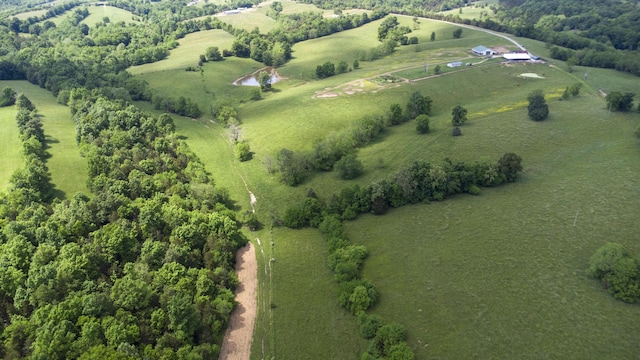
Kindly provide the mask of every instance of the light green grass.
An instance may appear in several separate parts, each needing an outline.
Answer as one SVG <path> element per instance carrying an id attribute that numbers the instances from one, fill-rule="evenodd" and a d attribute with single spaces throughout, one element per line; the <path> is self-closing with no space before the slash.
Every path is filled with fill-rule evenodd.
<path id="1" fill-rule="evenodd" d="M 259 8 L 253 8 L 244 10 L 237 14 L 220 14 L 217 18 L 221 21 L 229 24 L 236 28 L 252 31 L 257 27 L 261 33 L 267 33 L 274 28 L 276 21 L 270 17 L 266 16 L 267 6 Z"/>
<path id="2" fill-rule="evenodd" d="M 204 54 L 206 49 L 213 46 L 217 46 L 221 52 L 224 49 L 230 49 L 235 37 L 222 30 L 216 29 L 213 30 L 202 31 L 186 35 L 183 39 L 178 40 L 178 47 L 170 51 L 168 58 L 158 62 L 135 66 L 128 69 L 129 72 L 135 75 L 140 74 L 171 70 L 179 70 L 183 71 L 190 66 L 197 66 L 200 54 Z M 213 63 L 210 65 L 216 65 L 220 63 Z"/>
<path id="3" fill-rule="evenodd" d="M 496 17 L 490 7 L 492 5 L 500 7 L 499 2 L 495 0 L 489 0 L 487 1 L 478 1 L 471 3 L 467 6 L 439 12 L 439 14 L 446 15 L 451 15 L 456 16 L 463 19 L 490 19 Z M 460 9 L 463 9 L 461 14 Z M 484 8 L 481 7 L 484 5 Z"/>
<path id="4" fill-rule="evenodd" d="M 14 16 L 11 16 L 22 20 L 26 20 L 32 17 L 38 18 L 46 14 L 48 10 L 49 9 L 40 9 L 42 10 L 37 10 L 26 12 L 21 13 Z"/>
<path id="5" fill-rule="evenodd" d="M 8 189 L 11 176 L 16 170 L 22 167 L 23 163 L 21 152 L 22 146 L 19 137 L 19 132 L 17 127 L 15 118 L 17 112 L 14 106 L 0 108 L 0 126 L 2 130 L 0 137 L 0 158 L 2 158 L 2 165 L 0 169 L 0 191 L 4 192 Z M 2 89 L 8 85 L 2 84 Z"/>
<path id="6" fill-rule="evenodd" d="M 585 276 L 589 256 L 606 241 L 622 242 L 638 255 L 640 247 L 636 240 L 639 227 L 632 217 L 640 211 L 637 174 L 640 168 L 632 153 L 637 152 L 638 142 L 631 137 L 629 122 L 638 120 L 636 116 L 615 114 L 608 116 L 595 95 L 585 95 L 579 99 L 563 102 L 550 102 L 551 118 L 544 123 L 533 123 L 526 118 L 526 110 L 520 109 L 473 121 L 463 128 L 464 135 L 441 149 L 426 145 L 423 151 L 425 157 L 450 156 L 456 159 L 472 158 L 482 154 L 495 158 L 503 151 L 513 151 L 523 156 L 524 173 L 518 183 L 486 191 L 480 197 L 458 196 L 448 201 L 399 209 L 384 217 L 367 216 L 348 225 L 351 238 L 367 246 L 371 252 L 363 273 L 378 285 L 383 297 L 374 312 L 408 325 L 410 343 L 419 358 L 634 358 L 638 351 L 636 322 L 640 319 L 640 308 L 615 301 L 594 281 Z"/>
<path id="7" fill-rule="evenodd" d="M 87 7 L 90 14 L 81 22 L 91 27 L 95 26 L 96 23 L 102 23 L 104 18 L 108 16 L 110 23 L 124 22 L 127 23 L 137 23 L 138 21 L 132 19 L 136 16 L 130 12 L 116 7 L 110 6 L 106 6 L 102 5 L 98 6 L 93 5 Z"/>
<path id="8" fill-rule="evenodd" d="M 480 44 L 490 46 L 509 44 L 503 39 L 465 28 L 462 39 L 452 40 L 454 26 L 421 19 L 420 30 L 414 32 L 424 48 L 400 47 L 395 54 L 374 62 L 361 62 L 362 69 L 322 80 L 311 79 L 315 66 L 325 61 L 347 60 L 360 49 L 377 45 L 375 24 L 294 45 L 294 59 L 278 71 L 290 79 L 275 85 L 263 100 L 238 103 L 242 124 L 242 136 L 255 152 L 253 161 L 237 163 L 219 125 L 179 118 L 176 127 L 212 173 L 217 184 L 228 189 L 243 211 L 248 210 L 248 189 L 258 197 L 256 212 L 265 225 L 293 204 L 298 204 L 310 186 L 323 198 L 353 182 L 364 185 L 388 175 L 418 159 L 437 162 L 446 157 L 462 161 L 495 160 L 509 150 L 523 156 L 524 173 L 520 182 L 485 191 L 478 197 L 462 195 L 440 203 L 404 207 L 382 217 L 365 216 L 347 225 L 352 242 L 365 244 L 371 252 L 363 273 L 381 290 L 380 303 L 372 312 L 407 326 L 410 345 L 420 358 L 572 358 L 633 357 L 637 352 L 639 309 L 613 300 L 597 284 L 583 275 L 590 255 L 605 241 L 620 241 L 640 255 L 640 245 L 632 241 L 638 230 L 638 166 L 634 156 L 639 146 L 631 131 L 640 121 L 638 114 L 609 114 L 595 87 L 585 86 L 580 97 L 563 102 L 556 100 L 566 86 L 581 80 L 581 75 L 565 73 L 562 63 L 507 66 L 488 64 L 424 81 L 354 95 L 323 99 L 314 98 L 317 91 L 415 65 L 464 51 Z M 256 326 L 252 358 L 355 358 L 367 347 L 355 330 L 355 320 L 337 307 L 331 277 L 326 268 L 326 250 L 317 231 L 276 229 L 272 234 L 266 229 L 249 236 L 261 238 L 261 312 Z M 414 90 L 434 98 L 430 135 L 418 135 L 412 122 L 391 128 L 379 139 L 357 152 L 365 167 L 365 175 L 354 181 L 340 181 L 333 172 L 312 175 L 302 186 L 291 188 L 278 183 L 277 176 L 268 174 L 262 162 L 284 146 L 295 151 L 310 150 L 313 142 L 365 115 L 383 114 L 393 102 L 403 105 Z M 215 100 L 206 97 L 205 85 L 195 85 L 200 77 L 175 70 L 141 75 L 162 93 L 193 95 L 205 106 Z M 226 82 L 251 63 L 230 59 L 220 64 L 206 64 L 203 79 L 215 97 L 247 99 L 243 89 L 231 87 Z M 526 95 L 539 88 L 546 93 L 552 115 L 540 124 L 526 119 Z M 637 79 L 613 71 L 589 71 L 592 80 L 640 91 Z M 469 110 L 469 123 L 462 127 L 463 137 L 451 137 L 451 109 L 458 103 Z M 544 44 L 521 41 L 529 48 L 544 54 Z M 526 71 L 543 75 L 546 79 L 526 79 L 518 76 Z M 263 270 L 271 258 L 275 259 L 265 276 Z M 436 42 L 428 41 L 431 31 L 437 31 Z M 410 27 L 412 17 L 398 17 Z M 573 223 L 577 209 L 579 213 L 575 229 Z M 380 158 L 385 167 L 376 168 Z"/>
<path id="9" fill-rule="evenodd" d="M 37 86 L 24 81 L 0 81 L 0 88 L 10 87 L 18 93 L 23 93 L 32 101 L 41 117 L 47 145 L 47 152 L 51 155 L 46 162 L 58 197 L 65 198 L 71 197 L 77 192 L 89 193 L 86 187 L 88 171 L 85 159 L 81 156 L 75 140 L 75 133 L 76 129 L 68 107 L 58 104 L 51 93 Z M 10 150 L 15 155 L 7 157 L 14 160 L 2 167 L 3 178 L 13 172 L 16 168 L 16 159 L 19 163 L 17 167 L 21 166 L 22 158 L 16 158 L 15 150 L 20 148 L 17 129 L 15 125 L 15 110 L 11 110 L 10 119 L 2 119 L 7 122 L 3 126 L 3 137 L 7 128 L 7 136 L 6 141 L 12 144 Z M 6 190 L 6 183 L 2 188 Z M 14 136 L 16 140 L 9 138 Z"/>

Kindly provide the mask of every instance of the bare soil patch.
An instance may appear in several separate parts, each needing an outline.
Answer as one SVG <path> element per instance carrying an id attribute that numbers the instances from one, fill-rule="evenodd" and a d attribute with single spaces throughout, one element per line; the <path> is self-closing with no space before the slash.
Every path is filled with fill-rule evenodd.
<path id="1" fill-rule="evenodd" d="M 226 331 L 220 354 L 219 359 L 230 360 L 250 360 L 250 355 L 253 331 L 257 312 L 257 262 L 254 246 L 250 243 L 239 250 L 236 255 L 236 272 L 239 282 L 235 292 L 235 298 L 238 304 L 231 316 L 229 325 Z"/>

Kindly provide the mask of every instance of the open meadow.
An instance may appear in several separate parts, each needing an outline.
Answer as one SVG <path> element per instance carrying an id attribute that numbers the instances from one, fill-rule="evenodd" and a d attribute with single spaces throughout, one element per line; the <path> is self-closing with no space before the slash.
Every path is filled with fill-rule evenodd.
<path id="1" fill-rule="evenodd" d="M 163 95 L 190 97 L 206 112 L 201 121 L 175 117 L 177 129 L 208 168 L 219 186 L 226 187 L 245 212 L 248 208 L 248 190 L 257 196 L 256 210 L 264 229 L 247 235 L 255 240 L 260 264 L 260 312 L 255 331 L 252 357 L 354 359 L 367 347 L 358 334 L 355 318 L 340 308 L 334 294 L 336 286 L 326 265 L 327 248 L 318 231 L 310 229 L 294 230 L 268 226 L 290 206 L 299 204 L 310 186 L 323 200 L 343 187 L 356 183 L 364 185 L 389 175 L 416 160 L 439 162 L 445 158 L 469 162 L 498 159 L 506 151 L 522 156 L 524 169 L 518 182 L 483 191 L 480 196 L 460 195 L 444 201 L 403 207 L 381 217 L 366 215 L 346 224 L 351 241 L 370 249 L 362 274 L 373 281 L 382 296 L 372 313 L 407 326 L 409 344 L 419 358 L 636 358 L 640 352 L 637 340 L 640 308 L 615 300 L 584 274 L 591 254 L 608 240 L 624 244 L 633 254 L 640 254 L 636 216 L 640 211 L 638 141 L 632 132 L 640 121 L 639 114 L 609 113 L 598 89 L 640 92 L 637 78 L 612 71 L 580 68 L 569 74 L 564 63 L 512 64 L 488 63 L 421 81 L 378 86 L 372 80 L 380 75 L 432 62 L 472 58 L 470 47 L 510 45 L 505 39 L 464 28 L 462 39 L 451 38 L 456 26 L 420 19 L 419 44 L 399 48 L 393 55 L 371 62 L 361 60 L 359 69 L 322 80 L 313 79 L 316 66 L 327 61 L 351 63 L 358 53 L 376 46 L 377 21 L 364 27 L 294 45 L 294 59 L 277 71 L 286 78 L 259 101 L 249 101 L 250 90 L 230 85 L 234 79 L 261 67 L 251 60 L 231 58 L 219 63 L 206 63 L 202 73 L 184 71 L 184 59 L 196 56 L 174 50 L 170 59 L 132 70 Z M 310 150 L 313 142 L 365 115 L 383 115 L 392 103 L 404 104 L 414 90 L 434 99 L 430 134 L 418 135 L 412 122 L 390 128 L 371 144 L 357 152 L 366 172 L 357 180 L 341 181 L 334 172 L 313 174 L 303 185 L 293 188 L 280 184 L 276 174 L 268 174 L 264 162 L 273 161 L 278 149 Z M 249 142 L 255 158 L 243 164 L 234 159 L 224 128 L 210 121 L 206 111 L 216 101 L 235 101 L 242 122 L 241 138 Z M 541 123 L 529 120 L 526 113 L 527 95 L 538 88 L 546 95 L 551 117 Z M 451 108 L 460 104 L 470 111 L 461 137 L 451 137 Z M 565 87 L 581 81 L 584 86 L 579 97 L 558 101 Z M 527 47 L 545 56 L 544 44 L 518 38 Z M 194 38 L 186 37 L 180 46 L 193 46 Z M 522 72 L 538 74 L 540 79 L 521 77 Z M 411 17 L 399 17 L 402 23 L 411 25 Z M 435 42 L 428 41 L 432 30 L 437 34 Z M 585 83 L 581 74 L 590 72 Z"/>
<path id="2" fill-rule="evenodd" d="M 0 81 L 0 88 L 10 87 L 17 93 L 24 93 L 36 107 L 38 113 L 41 117 L 46 138 L 47 151 L 51 156 L 46 160 L 56 192 L 56 196 L 62 198 L 70 198 L 77 192 L 88 194 L 86 183 L 88 172 L 85 159 L 81 155 L 75 139 L 76 128 L 68 107 L 57 103 L 55 97 L 48 91 L 25 81 Z M 0 109 L 2 113 L 2 132 L 3 140 L 1 145 L 3 157 L 8 162 L 2 168 L 0 187 L 3 191 L 7 189 L 9 177 L 17 168 L 22 167 L 21 147 L 15 117 L 16 112 L 14 106 Z"/>
<path id="3" fill-rule="evenodd" d="M 88 6 L 89 16 L 83 19 L 82 23 L 86 24 L 90 27 L 94 27 L 96 23 L 102 23 L 105 17 L 108 18 L 110 23 L 116 23 L 120 22 L 129 23 L 137 22 L 132 18 L 136 17 L 131 12 L 115 7 L 106 5 L 106 2 L 102 5 L 96 5 Z"/>
<path id="4" fill-rule="evenodd" d="M 15 170 L 19 169 L 22 165 L 21 144 L 19 132 L 16 123 L 16 116 L 17 112 L 14 106 L 0 108 L 0 124 L 2 131 L 0 138 L 0 156 L 2 159 L 2 171 L 0 171 L 0 191 L 6 191 L 8 187 L 11 176 Z"/>

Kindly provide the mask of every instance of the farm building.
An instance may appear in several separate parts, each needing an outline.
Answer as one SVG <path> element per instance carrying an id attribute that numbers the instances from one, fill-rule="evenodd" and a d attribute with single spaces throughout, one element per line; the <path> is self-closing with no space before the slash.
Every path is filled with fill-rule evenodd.
<path id="1" fill-rule="evenodd" d="M 452 68 L 462 66 L 462 62 L 460 61 L 455 61 L 457 62 L 452 62 L 447 64 L 448 67 Z"/>
<path id="2" fill-rule="evenodd" d="M 472 50 L 474 54 L 482 56 L 491 56 L 496 54 L 497 53 L 493 50 L 484 46 L 480 45 L 475 47 Z"/>
<path id="3" fill-rule="evenodd" d="M 532 60 L 532 56 L 527 52 L 515 52 L 511 53 L 503 54 L 503 56 L 506 60 L 515 61 L 527 61 Z"/>

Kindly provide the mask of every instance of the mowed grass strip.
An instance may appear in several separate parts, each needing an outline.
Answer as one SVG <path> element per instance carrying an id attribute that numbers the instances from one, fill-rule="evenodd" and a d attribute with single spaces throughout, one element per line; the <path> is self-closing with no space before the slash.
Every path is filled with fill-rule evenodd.
<path id="1" fill-rule="evenodd" d="M 38 114 L 41 118 L 46 139 L 47 152 L 51 155 L 46 161 L 47 166 L 51 175 L 51 180 L 56 190 L 56 196 L 63 198 L 69 198 L 78 192 L 88 193 L 86 186 L 88 171 L 86 161 L 80 154 L 75 138 L 76 128 L 68 107 L 58 104 L 54 96 L 46 90 L 25 81 L 0 81 L 0 88 L 10 87 L 18 93 L 24 93 L 33 103 L 36 107 Z M 7 134 L 5 141 L 10 142 L 13 155 L 6 158 L 14 159 L 2 167 L 2 177 L 9 176 L 12 172 L 9 167 L 16 169 L 15 165 L 16 159 L 22 167 L 21 154 L 15 155 L 15 151 L 21 151 L 17 128 L 15 124 L 15 109 L 10 119 L 2 119 L 7 122 L 3 127 L 3 138 L 6 130 Z M 15 142 L 11 140 L 10 136 L 16 138 Z M 15 128 L 15 135 L 8 135 L 13 132 Z"/>
<path id="2" fill-rule="evenodd" d="M 0 126 L 2 130 L 0 133 L 0 156 L 2 159 L 2 164 L 0 170 L 0 191 L 4 192 L 8 190 L 10 178 L 15 171 L 23 166 L 22 151 L 22 145 L 19 136 L 19 131 L 16 122 L 16 116 L 17 112 L 14 106 L 0 108 Z M 4 84 L 2 88 L 7 87 Z"/>

